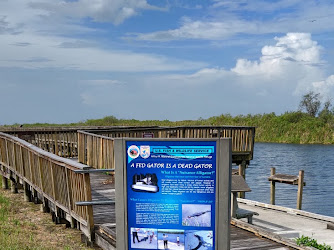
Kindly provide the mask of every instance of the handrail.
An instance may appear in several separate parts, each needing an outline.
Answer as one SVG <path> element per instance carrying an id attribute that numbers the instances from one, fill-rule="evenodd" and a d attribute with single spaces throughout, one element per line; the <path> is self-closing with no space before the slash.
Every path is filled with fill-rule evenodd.
<path id="1" fill-rule="evenodd" d="M 74 173 L 74 170 L 84 170 L 89 168 L 88 166 L 68 159 L 63 158 L 43 150 L 17 137 L 0 132 L 0 164 L 9 170 L 11 175 L 18 177 L 37 191 L 45 198 L 49 200 L 87 228 L 87 233 L 89 237 L 93 229 L 93 215 L 91 206 L 81 207 L 74 204 L 78 201 L 92 201 L 89 174 Z"/>
<path id="2" fill-rule="evenodd" d="M 78 157 L 79 162 L 86 164 L 95 168 L 111 168 L 114 162 L 113 149 L 113 143 L 109 138 L 120 138 L 124 137 L 141 138 L 146 133 L 151 133 L 154 138 L 225 138 L 229 137 L 232 138 L 232 159 L 233 163 L 239 164 L 243 163 L 248 164 L 253 158 L 254 147 L 255 127 L 241 126 L 186 126 L 164 127 L 151 126 L 147 127 L 122 126 L 114 127 L 106 127 L 101 126 L 97 127 L 89 127 L 53 128 L 39 128 L 35 129 L 17 128 L 7 132 L 24 139 L 40 148 L 63 157 Z M 80 140 L 79 138 L 80 133 L 82 135 Z"/>
<path id="3" fill-rule="evenodd" d="M 115 169 L 114 144 L 114 139 L 109 137 L 98 135 L 91 133 L 82 131 L 78 131 L 78 161 L 94 168 L 99 169 Z"/>
<path id="4" fill-rule="evenodd" d="M 58 130 L 28 130 L 24 130 L 6 131 L 3 133 L 9 134 L 22 139 L 44 150 L 57 155 L 65 157 L 77 157 L 77 135 L 76 130 L 66 130 L 61 128 Z"/>
<path id="5" fill-rule="evenodd" d="M 72 157 L 78 157 L 78 150 L 77 146 L 78 142 L 77 133 L 78 130 L 85 130 L 94 131 L 110 129 L 117 129 L 122 131 L 135 128 L 137 128 L 133 126 L 80 126 L 76 127 L 42 127 L 37 128 L 9 127 L 0 127 L 0 132 L 13 135 L 49 152 L 53 153 L 60 156 L 69 158 Z M 145 128 L 155 128 L 158 126 L 150 126 L 148 127 L 142 127 Z"/>
<path id="6" fill-rule="evenodd" d="M 97 169 L 106 168 L 114 168 L 113 138 L 120 138 L 124 137 L 137 138 L 142 138 L 144 133 L 151 133 L 156 138 L 232 138 L 232 161 L 237 164 L 244 162 L 247 164 L 253 159 L 255 127 L 237 126 L 196 126 L 184 127 L 180 126 L 178 127 L 156 127 L 152 128 L 142 127 L 122 129 L 117 128 L 101 130 L 94 130 L 78 131 L 78 141 L 79 161 L 92 167 Z"/>

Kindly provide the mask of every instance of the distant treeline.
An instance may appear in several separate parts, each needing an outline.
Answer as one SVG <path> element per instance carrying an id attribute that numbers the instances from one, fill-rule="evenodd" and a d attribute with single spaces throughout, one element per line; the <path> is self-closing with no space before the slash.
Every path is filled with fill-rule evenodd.
<path id="1" fill-rule="evenodd" d="M 244 115 L 233 116 L 229 114 L 224 114 L 206 119 L 200 118 L 196 120 L 171 121 L 167 120 L 146 120 L 142 121 L 133 119 L 118 119 L 113 116 L 107 116 L 101 119 L 90 119 L 82 122 L 67 124 L 46 124 L 42 123 L 30 124 L 15 124 L 10 126 L 21 127 L 28 127 L 73 126 L 71 127 L 80 126 L 202 126 L 208 125 L 213 126 L 252 126 L 256 127 L 256 142 L 263 142 L 291 143 L 306 144 L 334 144 L 334 108 L 330 99 L 323 103 L 320 93 L 310 91 L 304 95 L 301 99 L 298 111 L 292 112 L 286 112 L 280 115 L 273 113 L 266 114 Z"/>
<path id="2" fill-rule="evenodd" d="M 39 123 L 33 124 L 23 124 L 23 127 L 36 127 L 59 126 L 120 126 L 124 125 L 129 126 L 197 126 L 204 125 L 221 126 L 225 125 L 238 126 L 256 126 L 256 142 L 298 143 L 305 144 L 334 144 L 334 114 L 330 112 L 320 114 L 316 117 L 304 112 L 298 111 L 296 112 L 287 112 L 281 115 L 277 115 L 274 113 L 250 115 L 243 115 L 233 116 L 229 114 L 225 114 L 204 119 L 200 118 L 197 120 L 172 121 L 166 120 L 146 120 L 142 121 L 133 119 L 118 119 L 113 116 L 107 116 L 101 119 L 90 119 L 82 122 L 67 124 L 43 124 Z M 19 126 L 17 123 L 15 126 Z"/>

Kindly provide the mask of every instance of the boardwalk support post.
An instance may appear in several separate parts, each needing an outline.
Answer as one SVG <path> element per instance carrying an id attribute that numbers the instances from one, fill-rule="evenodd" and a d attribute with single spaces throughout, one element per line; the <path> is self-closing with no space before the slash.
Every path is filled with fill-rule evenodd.
<path id="1" fill-rule="evenodd" d="M 303 193 L 304 179 L 304 170 L 300 170 L 299 173 L 298 183 L 298 187 L 297 204 L 297 209 L 301 210 L 302 206 L 302 197 Z"/>
<path id="2" fill-rule="evenodd" d="M 32 191 L 33 195 L 33 199 L 32 199 L 35 205 L 36 204 L 41 204 L 41 202 L 38 197 L 38 193 L 36 189 L 33 189 L 33 193 Z"/>
<path id="3" fill-rule="evenodd" d="M 8 180 L 5 176 L 2 176 L 2 188 L 5 189 L 9 189 Z"/>
<path id="4" fill-rule="evenodd" d="M 302 198 L 303 188 L 306 184 L 304 181 L 304 170 L 300 170 L 299 172 L 299 176 L 283 174 L 276 174 L 275 168 L 271 168 L 271 175 L 268 179 L 271 183 L 271 194 L 270 201 L 272 205 L 275 205 L 275 183 L 278 182 L 293 185 L 298 185 L 297 204 L 297 209 L 301 211 L 302 203 Z"/>
<path id="5" fill-rule="evenodd" d="M 275 181 L 271 180 L 270 183 L 271 181 L 270 192 L 270 204 L 275 205 Z M 274 167 L 272 167 L 271 170 L 271 176 L 275 175 L 276 171 Z"/>
<path id="6" fill-rule="evenodd" d="M 40 211 L 44 213 L 48 213 L 50 212 L 50 208 L 48 203 L 48 199 L 44 197 L 43 196 L 42 203 L 40 209 Z"/>
<path id="7" fill-rule="evenodd" d="M 6 176 L 6 168 L 0 164 L 0 172 L 2 175 L 2 188 L 5 189 L 9 189 L 8 180 Z"/>
<path id="8" fill-rule="evenodd" d="M 13 177 L 15 176 L 11 176 L 10 178 L 11 186 L 11 192 L 14 193 L 18 193 L 17 183 L 15 178 Z"/>
<path id="9" fill-rule="evenodd" d="M 245 180 L 246 176 L 246 161 L 242 161 L 240 165 L 239 163 L 239 175 L 243 177 Z M 239 198 L 245 198 L 245 192 L 239 192 Z"/>
<path id="10" fill-rule="evenodd" d="M 26 182 L 25 181 L 23 185 L 24 191 L 24 199 L 26 202 L 30 202 L 32 201 L 31 198 L 31 192 L 29 188 L 29 184 Z"/>

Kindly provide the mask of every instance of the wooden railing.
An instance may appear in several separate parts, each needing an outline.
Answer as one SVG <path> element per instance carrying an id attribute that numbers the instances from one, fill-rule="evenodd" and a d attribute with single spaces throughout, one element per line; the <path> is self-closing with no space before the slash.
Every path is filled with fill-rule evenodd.
<path id="1" fill-rule="evenodd" d="M 0 164 L 2 175 L 7 177 L 15 181 L 19 180 L 23 182 L 26 190 L 35 191 L 42 195 L 43 199 L 47 199 L 46 207 L 49 201 L 55 206 L 54 210 L 57 214 L 59 209 L 68 216 L 80 223 L 81 230 L 90 238 L 94 227 L 92 206 L 78 206 L 74 204 L 78 201 L 91 201 L 91 191 L 89 174 L 74 173 L 74 170 L 83 170 L 89 167 L 71 160 L 66 159 L 47 152 L 19 138 L 0 132 Z"/>
<path id="2" fill-rule="evenodd" d="M 199 127 L 122 127 L 84 128 L 88 131 L 81 131 L 77 128 L 29 129 L 17 129 L 0 133 L 0 174 L 16 183 L 21 181 L 25 190 L 38 193 L 43 197 L 42 201 L 45 206 L 51 202 L 54 213 L 80 223 L 80 229 L 85 233 L 87 237 L 92 238 L 94 226 L 92 205 L 84 206 L 76 206 L 77 201 L 92 201 L 89 173 L 78 173 L 74 171 L 92 167 L 98 169 L 115 169 L 114 139 L 123 137 L 136 138 L 152 137 L 157 138 L 219 138 L 232 137 L 232 161 L 242 167 L 240 173 L 244 175 L 244 167 L 253 158 L 255 127 L 205 126 Z M 78 157 L 79 163 L 62 157 Z"/>
<path id="3" fill-rule="evenodd" d="M 82 131 L 78 131 L 78 149 L 79 147 L 78 156 L 78 161 L 85 164 L 97 169 L 114 169 L 114 139 L 109 137 L 98 135 L 91 133 Z"/>
<path id="4" fill-rule="evenodd" d="M 151 136 L 155 138 L 221 138 L 232 137 L 232 159 L 233 163 L 239 164 L 243 162 L 247 165 L 253 159 L 255 128 L 251 127 L 217 126 L 195 126 L 191 127 L 83 127 L 61 128 L 48 128 L 30 129 L 22 128 L 10 129 L 5 132 L 23 139 L 46 151 L 56 154 L 63 157 L 78 157 L 80 162 L 96 168 L 109 168 L 113 166 L 113 141 L 107 138 L 119 138 L 123 137 L 140 138 L 147 136 Z M 88 134 L 84 136 L 81 132 L 77 133 L 78 129 L 84 129 Z M 79 139 L 80 134 L 82 134 L 82 138 Z M 95 134 L 90 136 L 89 133 Z M 96 137 L 98 135 L 103 137 Z"/>
<path id="5" fill-rule="evenodd" d="M 7 134 L 9 134 L 24 140 L 48 152 L 64 157 L 68 158 L 73 157 L 77 157 L 77 129 L 73 128 L 38 128 L 30 129 L 17 128 L 19 129 L 14 129 L 2 130 Z"/>
<path id="6" fill-rule="evenodd" d="M 232 138 L 232 162 L 238 164 L 244 163 L 249 165 L 249 161 L 253 159 L 255 128 L 253 127 L 234 127 L 230 126 L 214 127 L 210 126 L 206 127 L 200 127 L 170 127 L 148 128 L 125 128 L 119 129 L 119 128 L 104 130 L 78 131 L 79 162 L 86 164 L 94 168 L 114 168 L 113 138 L 120 138 L 124 137 L 133 138 L 142 138 L 146 136 L 151 136 L 155 138 Z"/>
<path id="7" fill-rule="evenodd" d="M 77 127 L 48 127 L 38 128 L 2 127 L 0 131 L 14 136 L 24 140 L 48 152 L 56 154 L 56 155 L 68 158 L 74 158 L 78 157 L 78 136 L 77 131 L 80 130 L 97 131 L 103 129 L 103 130 L 110 129 L 117 129 L 122 131 L 135 128 L 134 126 L 81 126 Z M 144 127 L 147 128 L 157 128 L 157 126 Z"/>

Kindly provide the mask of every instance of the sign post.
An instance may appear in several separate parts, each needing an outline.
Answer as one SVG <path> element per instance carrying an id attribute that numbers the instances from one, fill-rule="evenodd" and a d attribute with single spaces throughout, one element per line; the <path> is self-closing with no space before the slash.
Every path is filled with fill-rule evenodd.
<path id="1" fill-rule="evenodd" d="M 167 139 L 120 139 L 115 142 L 116 168 L 116 225 L 117 249 L 127 249 L 131 250 L 140 249 L 203 249 L 228 250 L 230 245 L 229 239 L 230 227 L 230 194 L 231 144 L 229 139 L 204 140 L 183 139 L 179 140 Z"/>

